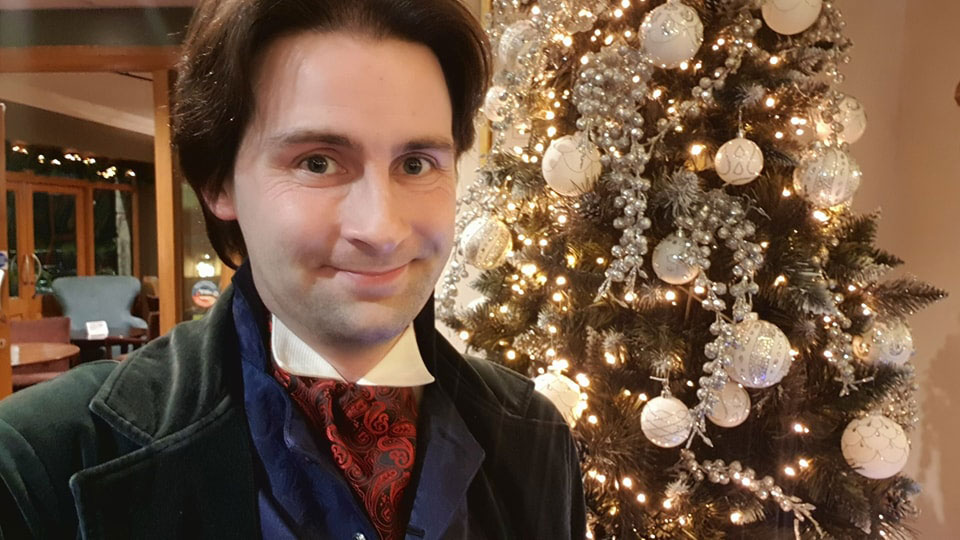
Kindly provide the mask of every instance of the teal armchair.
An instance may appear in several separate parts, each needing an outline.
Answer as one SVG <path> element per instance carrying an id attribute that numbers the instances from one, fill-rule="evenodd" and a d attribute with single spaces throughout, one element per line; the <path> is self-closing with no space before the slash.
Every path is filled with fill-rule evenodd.
<path id="1" fill-rule="evenodd" d="M 53 293 L 63 309 L 64 316 L 69 317 L 71 338 L 82 339 L 86 337 L 86 321 L 106 321 L 111 336 L 122 335 L 130 335 L 132 330 L 145 331 L 148 326 L 145 320 L 131 315 L 131 308 L 140 290 L 141 284 L 137 278 L 129 276 L 81 276 L 57 278 L 52 284 Z"/>

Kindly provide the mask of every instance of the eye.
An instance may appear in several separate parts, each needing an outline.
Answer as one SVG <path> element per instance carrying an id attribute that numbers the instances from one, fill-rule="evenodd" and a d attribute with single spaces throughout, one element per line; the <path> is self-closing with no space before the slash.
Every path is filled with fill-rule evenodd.
<path id="1" fill-rule="evenodd" d="M 327 156 L 317 154 L 307 157 L 300 163 L 300 167 L 314 174 L 326 175 L 341 172 L 341 168 L 338 163 L 331 158 Z"/>
<path id="2" fill-rule="evenodd" d="M 432 162 L 426 158 L 420 157 L 409 157 L 404 159 L 402 166 L 403 173 L 412 176 L 420 176 L 431 171 L 434 167 Z"/>

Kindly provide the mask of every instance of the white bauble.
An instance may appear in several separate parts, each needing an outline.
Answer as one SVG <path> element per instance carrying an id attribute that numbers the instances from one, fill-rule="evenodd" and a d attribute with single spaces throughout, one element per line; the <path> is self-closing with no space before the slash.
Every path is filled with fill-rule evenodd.
<path id="1" fill-rule="evenodd" d="M 675 233 L 664 239 L 657 245 L 652 254 L 652 264 L 655 274 L 664 282 L 675 285 L 682 285 L 690 282 L 698 275 L 699 269 L 684 262 L 682 256 L 689 246 L 689 240 L 679 237 Z"/>
<path id="2" fill-rule="evenodd" d="M 526 20 L 521 20 L 510 25 L 505 29 L 500 38 L 498 50 L 498 56 L 502 65 L 507 66 L 514 66 L 521 57 L 530 53 L 537 43 L 538 33 L 537 27 L 532 21 Z"/>
<path id="3" fill-rule="evenodd" d="M 573 426 L 583 413 L 584 403 L 582 399 L 580 386 L 574 381 L 559 373 L 549 372 L 535 378 L 534 381 L 536 390 L 545 396 L 555 405 L 569 425 Z"/>
<path id="4" fill-rule="evenodd" d="M 734 338 L 735 342 L 734 349 L 731 353 L 731 364 L 727 370 L 731 378 L 749 388 L 767 388 L 780 382 L 789 371 L 792 360 L 790 343 L 782 331 L 774 324 L 761 320 L 747 320 L 736 325 Z"/>
<path id="5" fill-rule="evenodd" d="M 644 18 L 639 31 L 643 50 L 655 64 L 667 68 L 674 68 L 693 59 L 703 43 L 703 24 L 695 10 L 675 0 L 671 0 L 649 12 Z"/>
<path id="6" fill-rule="evenodd" d="M 498 267 L 503 264 L 512 248 L 512 235 L 508 227 L 501 221 L 494 217 L 487 216 L 474 219 L 469 223 L 462 233 L 460 244 L 466 261 L 470 264 L 482 270 L 488 270 Z"/>
<path id="7" fill-rule="evenodd" d="M 553 191 L 565 196 L 574 196 L 582 194 L 591 190 L 602 171 L 601 157 L 599 149 L 583 135 L 579 134 L 569 135 L 554 139 L 544 154 L 542 162 L 542 171 L 545 181 Z"/>
<path id="8" fill-rule="evenodd" d="M 818 150 L 814 149 L 805 156 L 794 172 L 794 187 L 802 196 L 816 206 L 823 208 L 837 206 L 849 202 L 859 187 L 862 175 L 859 165 L 849 154 L 835 147 L 827 147 Z"/>
<path id="9" fill-rule="evenodd" d="M 858 357 L 868 363 L 902 366 L 908 361 L 914 352 L 914 345 L 911 330 L 907 324 L 896 319 L 888 320 L 875 320 L 863 336 L 854 339 L 854 350 Z"/>
<path id="10" fill-rule="evenodd" d="M 762 152 L 759 146 L 751 140 L 740 137 L 729 141 L 720 148 L 715 157 L 715 169 L 723 181 L 732 185 L 744 185 L 754 180 L 761 174 L 764 164 Z"/>
<path id="11" fill-rule="evenodd" d="M 848 464 L 863 476 L 873 479 L 883 479 L 891 477 L 902 471 L 909 457 L 910 445 L 905 432 L 899 424 L 881 415 L 874 415 L 851 421 L 842 435 L 841 444 L 842 453 Z"/>
<path id="12" fill-rule="evenodd" d="M 844 128 L 837 136 L 838 142 L 855 143 L 863 136 L 867 128 L 867 117 L 865 109 L 861 102 L 853 96 L 845 95 L 840 102 L 837 116 L 829 123 L 823 120 L 818 113 L 816 124 L 817 134 L 823 139 L 829 139 L 833 132 L 832 123 L 839 122 Z"/>
<path id="13" fill-rule="evenodd" d="M 646 438 L 659 447 L 672 448 L 680 445 L 687 440 L 693 427 L 694 421 L 692 414 L 683 402 L 673 397 L 661 396 L 650 400 L 644 407 L 641 413 L 641 428 Z"/>
<path id="14" fill-rule="evenodd" d="M 742 386 L 729 380 L 719 394 L 718 401 L 707 414 L 708 420 L 721 427 L 730 428 L 738 426 L 748 419 L 751 406 L 751 402 L 748 394 Z"/>
<path id="15" fill-rule="evenodd" d="M 500 111 L 505 107 L 508 101 L 506 98 L 506 89 L 501 86 L 491 86 L 485 97 L 483 108 L 483 113 L 490 121 L 495 123 L 503 121 L 505 117 Z"/>
<path id="16" fill-rule="evenodd" d="M 767 25 L 776 32 L 783 35 L 794 35 L 807 29 L 815 23 L 821 12 L 823 0 L 765 0 L 762 9 L 762 16 Z"/>

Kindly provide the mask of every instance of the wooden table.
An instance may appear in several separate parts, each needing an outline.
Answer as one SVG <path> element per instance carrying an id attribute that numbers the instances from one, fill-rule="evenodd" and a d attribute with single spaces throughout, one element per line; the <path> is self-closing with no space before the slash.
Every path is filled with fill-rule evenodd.
<path id="1" fill-rule="evenodd" d="M 72 361 L 79 356 L 80 348 L 68 343 L 27 342 L 10 345 L 19 349 L 17 364 L 12 364 L 14 391 L 42 382 L 52 379 L 69 369 Z"/>
<path id="2" fill-rule="evenodd" d="M 83 338 L 72 338 L 71 341 L 74 345 L 79 346 L 81 353 L 78 360 L 74 361 L 74 366 L 78 364 L 101 359 L 113 359 L 112 346 L 118 346 L 121 354 L 127 354 L 130 350 L 134 350 L 147 343 L 148 339 L 148 335 L 144 333 L 139 335 L 112 335 L 102 338 L 91 339 Z"/>
<path id="3" fill-rule="evenodd" d="M 79 355 L 80 349 L 77 345 L 66 343 L 26 342 L 11 345 L 19 348 L 19 361 L 13 365 L 13 374 L 21 374 L 56 371 L 64 371 L 70 367 L 70 360 Z"/>

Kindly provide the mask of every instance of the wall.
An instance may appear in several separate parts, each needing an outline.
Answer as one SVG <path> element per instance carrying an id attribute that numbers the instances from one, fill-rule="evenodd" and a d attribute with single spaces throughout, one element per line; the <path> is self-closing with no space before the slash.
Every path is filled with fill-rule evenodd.
<path id="1" fill-rule="evenodd" d="M 854 151 L 866 175 L 858 197 L 857 210 L 884 209 L 878 244 L 907 260 L 905 271 L 950 291 L 954 295 L 911 319 L 917 351 L 916 357 L 924 418 L 920 430 L 912 434 L 913 448 L 910 471 L 925 487 L 919 501 L 922 513 L 918 529 L 925 538 L 952 538 L 960 528 L 960 470 L 955 461 L 960 452 L 960 432 L 953 407 L 957 405 L 956 391 L 960 385 L 960 368 L 955 355 L 960 346 L 960 247 L 958 219 L 960 209 L 960 109 L 952 96 L 960 79 L 960 36 L 955 27 L 960 18 L 960 3 L 955 0 L 927 0 L 921 2 L 902 0 L 847 0 L 839 4 L 848 18 L 848 31 L 856 46 L 845 89 L 861 98 L 868 110 L 870 127 Z"/>

